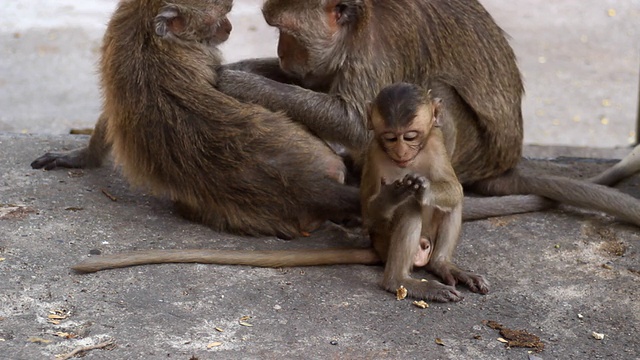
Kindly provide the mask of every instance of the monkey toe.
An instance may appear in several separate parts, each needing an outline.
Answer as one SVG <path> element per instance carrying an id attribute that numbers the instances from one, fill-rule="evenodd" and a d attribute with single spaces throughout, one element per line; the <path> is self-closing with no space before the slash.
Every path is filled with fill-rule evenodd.
<path id="1" fill-rule="evenodd" d="M 42 168 L 45 170 L 52 170 L 60 167 L 67 168 L 78 168 L 83 166 L 79 158 L 63 154 L 55 153 L 46 153 L 46 154 L 38 158 L 31 163 L 31 167 L 34 169 L 38 169 Z"/>
<path id="2" fill-rule="evenodd" d="M 443 285 L 443 289 L 440 290 L 434 293 L 431 299 L 424 299 L 427 300 L 439 302 L 458 302 L 463 300 L 464 298 L 461 293 L 451 286 Z"/>
<path id="3" fill-rule="evenodd" d="M 55 157 L 50 153 L 46 153 L 35 160 L 29 165 L 34 169 L 38 169 L 45 168 L 50 165 L 52 161 L 55 162 Z"/>
<path id="4" fill-rule="evenodd" d="M 469 272 L 462 272 L 456 275 L 457 280 L 462 284 L 468 287 L 471 292 L 482 294 L 487 294 L 489 291 L 489 284 L 483 276 L 474 274 Z"/>

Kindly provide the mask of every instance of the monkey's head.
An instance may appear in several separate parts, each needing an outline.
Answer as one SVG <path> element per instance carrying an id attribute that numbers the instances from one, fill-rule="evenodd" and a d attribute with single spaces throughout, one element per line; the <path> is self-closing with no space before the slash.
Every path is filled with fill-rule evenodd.
<path id="1" fill-rule="evenodd" d="M 164 4 L 159 10 L 154 19 L 155 34 L 165 39 L 188 45 L 198 43 L 214 47 L 227 40 L 233 27 L 226 16 L 232 9 L 232 0 L 174 0 L 157 2 Z"/>
<path id="2" fill-rule="evenodd" d="M 282 69 L 303 79 L 321 79 L 331 75 L 337 71 L 344 62 L 347 56 L 346 46 L 352 35 L 362 27 L 367 17 L 367 0 L 266 0 L 262 9 L 266 22 L 270 25 L 279 29 L 278 55 Z"/>
<path id="3" fill-rule="evenodd" d="M 430 93 L 417 85 L 405 83 L 397 83 L 383 88 L 369 107 L 369 128 L 374 131 L 375 140 L 379 145 L 396 164 L 401 167 L 409 166 L 425 145 L 432 127 L 440 127 L 442 99 L 431 99 Z"/>

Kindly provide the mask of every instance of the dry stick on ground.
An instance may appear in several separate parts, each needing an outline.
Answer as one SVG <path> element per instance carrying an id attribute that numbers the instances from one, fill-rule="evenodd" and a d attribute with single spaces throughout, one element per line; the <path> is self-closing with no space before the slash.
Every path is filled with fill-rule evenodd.
<path id="1" fill-rule="evenodd" d="M 78 346 L 72 351 L 66 354 L 63 354 L 56 356 L 56 360 L 67 360 L 83 352 L 84 352 L 96 349 L 101 349 L 115 344 L 115 340 L 109 340 L 95 345 L 83 346 Z"/>

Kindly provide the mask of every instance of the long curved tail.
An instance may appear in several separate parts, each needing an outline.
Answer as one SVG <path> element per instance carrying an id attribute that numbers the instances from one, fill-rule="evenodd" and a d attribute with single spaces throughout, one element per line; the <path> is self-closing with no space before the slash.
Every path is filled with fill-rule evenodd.
<path id="1" fill-rule="evenodd" d="M 600 174 L 589 179 L 592 182 L 598 184 L 612 186 L 640 171 L 640 144 L 632 150 L 632 152 L 619 162 L 610 168 Z"/>
<path id="2" fill-rule="evenodd" d="M 284 250 L 257 251 L 229 250 L 188 249 L 182 250 L 144 250 L 92 257 L 73 266 L 73 270 L 83 273 L 88 273 L 102 270 L 140 265 L 168 263 L 195 263 L 229 265 L 242 265 L 262 267 L 282 267 L 350 264 L 360 264 L 369 265 L 380 264 L 381 260 L 372 248 L 346 248 L 342 249 Z"/>
<path id="3" fill-rule="evenodd" d="M 465 196 L 464 201 L 462 215 L 462 221 L 485 219 L 491 217 L 503 216 L 508 215 L 540 211 L 550 208 L 558 204 L 556 202 L 539 196 L 531 195 L 512 195 L 508 196 L 476 197 Z"/>
<path id="4" fill-rule="evenodd" d="M 477 183 L 475 188 L 485 195 L 538 195 L 568 205 L 604 212 L 634 224 L 640 227 L 640 200 L 610 187 L 579 180 L 557 176 L 544 175 L 540 176 L 523 176 L 514 169 L 500 177 L 483 180 Z"/>

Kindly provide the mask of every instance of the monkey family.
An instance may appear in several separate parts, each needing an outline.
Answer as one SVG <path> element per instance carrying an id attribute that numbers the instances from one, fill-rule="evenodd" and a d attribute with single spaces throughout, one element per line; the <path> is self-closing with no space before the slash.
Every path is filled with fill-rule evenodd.
<path id="1" fill-rule="evenodd" d="M 149 188 L 155 195 L 169 197 L 183 216 L 221 231 L 292 238 L 309 232 L 327 220 L 341 221 L 362 214 L 372 239 L 372 249 L 339 249 L 318 251 L 226 252 L 210 250 L 134 253 L 123 262 L 112 262 L 105 256 L 101 265 L 78 265 L 80 272 L 144 263 L 193 261 L 262 266 L 289 266 L 346 263 L 386 263 L 383 285 L 388 289 L 407 281 L 411 266 L 424 266 L 445 282 L 405 285 L 413 296 L 448 301 L 461 298 L 453 286 L 457 281 L 482 294 L 489 288 L 484 278 L 458 269 L 451 261 L 462 220 L 541 210 L 557 202 L 606 212 L 640 226 L 640 201 L 602 184 L 636 171 L 638 160 L 624 162 L 609 174 L 587 182 L 539 174 L 524 177 L 517 170 L 522 144 L 521 98 L 524 90 L 515 57 L 500 28 L 477 0 L 299 0 L 265 0 L 262 10 L 266 21 L 279 30 L 278 58 L 247 60 L 223 66 L 216 46 L 227 39 L 232 27 L 226 17 L 232 0 L 124 0 L 119 3 L 104 36 L 100 71 L 105 103 L 88 146 L 68 153 L 48 153 L 32 162 L 33 168 L 98 167 L 110 151 L 131 185 Z M 355 161 L 354 169 L 348 169 L 326 142 L 341 144 Z M 363 174 L 361 191 L 343 183 L 348 170 Z M 461 186 L 491 197 L 463 199 Z M 423 95 L 420 89 L 431 89 L 431 99 Z"/>

